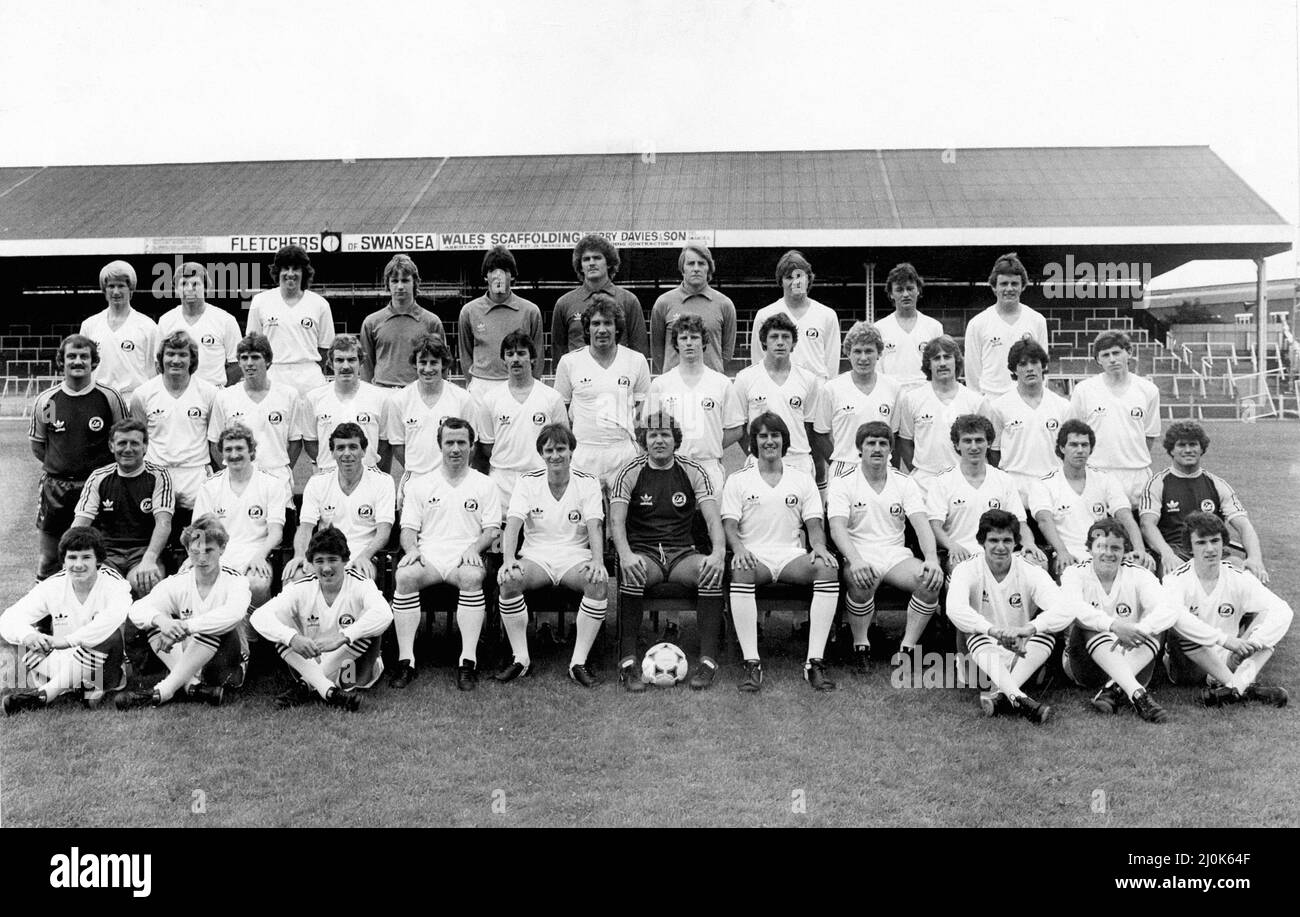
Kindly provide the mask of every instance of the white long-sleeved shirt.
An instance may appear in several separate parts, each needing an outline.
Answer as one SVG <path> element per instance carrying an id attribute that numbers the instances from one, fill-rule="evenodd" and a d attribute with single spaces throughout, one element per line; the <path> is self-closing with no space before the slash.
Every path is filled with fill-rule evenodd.
<path id="1" fill-rule="evenodd" d="M 1066 597 L 1083 603 L 1101 613 L 1102 617 L 1085 619 L 1080 615 L 1079 621 L 1092 630 L 1106 630 L 1110 619 L 1119 619 L 1135 625 L 1150 636 L 1158 635 L 1173 626 L 1178 616 L 1178 610 L 1171 602 L 1154 575 L 1138 564 L 1123 561 L 1109 592 L 1102 585 L 1090 560 L 1067 567 L 1061 575 L 1061 591 Z"/>
<path id="2" fill-rule="evenodd" d="M 314 575 L 287 585 L 281 593 L 254 611 L 250 622 L 260 635 L 277 644 L 288 645 L 296 634 L 313 639 L 324 638 L 339 634 L 351 641 L 377 636 L 383 633 L 392 621 L 392 612 L 376 585 L 355 571 L 347 571 L 343 577 L 343 584 L 333 603 L 325 601 L 318 578 Z"/>
<path id="3" fill-rule="evenodd" d="M 233 568 L 223 565 L 206 596 L 201 596 L 196 579 L 196 571 L 192 568 L 166 578 L 149 593 L 131 606 L 129 613 L 130 620 L 141 629 L 153 627 L 157 615 L 162 614 L 184 622 L 191 634 L 222 635 L 235 627 L 247 612 L 251 601 L 251 592 L 248 580 Z"/>
<path id="4" fill-rule="evenodd" d="M 1094 609 L 1083 602 L 1067 597 L 1042 568 L 1030 564 L 1013 555 L 1007 575 L 999 582 L 993 574 L 984 555 L 980 553 L 957 565 L 950 578 L 946 609 L 949 619 L 962 632 L 985 634 L 992 628 L 1019 628 L 1031 623 L 1039 633 L 1060 632 L 1078 618 L 1096 621 Z M 1035 617 L 1040 608 L 1044 612 Z"/>
<path id="5" fill-rule="evenodd" d="M 95 582 L 84 602 L 77 598 L 71 577 L 66 571 L 60 571 L 37 585 L 0 615 L 0 638 L 18 646 L 36 631 L 35 624 L 48 616 L 52 619 L 53 637 L 64 639 L 72 646 L 95 647 L 108 639 L 124 623 L 131 605 L 131 588 L 125 579 L 109 566 L 100 565 Z"/>
<path id="6" fill-rule="evenodd" d="M 1275 647 L 1289 628 L 1294 614 L 1289 604 L 1266 587 L 1252 574 L 1225 562 L 1221 563 L 1214 586 L 1207 593 L 1196 573 L 1193 562 L 1189 561 L 1166 575 L 1162 583 L 1171 603 L 1188 614 L 1179 617 L 1175 627 L 1179 634 L 1203 645 L 1221 644 L 1224 637 L 1238 637 L 1242 619 L 1246 615 L 1256 614 L 1250 638 L 1267 647 Z M 1209 627 L 1198 627 L 1196 622 Z"/>

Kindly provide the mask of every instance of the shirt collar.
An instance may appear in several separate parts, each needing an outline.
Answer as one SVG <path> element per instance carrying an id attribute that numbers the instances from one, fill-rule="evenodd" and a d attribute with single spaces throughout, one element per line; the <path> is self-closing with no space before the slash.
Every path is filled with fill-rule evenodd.
<path id="1" fill-rule="evenodd" d="M 712 301 L 712 297 L 713 289 L 707 284 L 701 291 L 695 291 L 687 288 L 684 281 L 678 286 L 683 301 L 693 296 L 701 296 Z"/>

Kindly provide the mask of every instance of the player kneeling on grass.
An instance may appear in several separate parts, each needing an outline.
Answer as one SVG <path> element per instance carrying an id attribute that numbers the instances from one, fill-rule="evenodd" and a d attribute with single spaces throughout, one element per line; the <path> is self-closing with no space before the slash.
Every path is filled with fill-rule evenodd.
<path id="1" fill-rule="evenodd" d="M 722 514 L 726 537 L 734 555 L 730 594 L 733 619 L 744 657 L 745 676 L 737 688 L 743 692 L 759 692 L 764 677 L 758 653 L 756 586 L 777 582 L 813 585 L 808 646 L 804 675 L 810 686 L 819 691 L 835 690 L 835 683 L 826 675 L 823 657 L 838 602 L 837 562 L 826 546 L 820 495 L 811 473 L 784 464 L 783 459 L 791 443 L 787 424 L 775 413 L 763 412 L 749 424 L 749 451 L 756 461 L 733 475 L 724 484 Z M 803 529 L 806 524 L 810 549 L 804 546 Z"/>
<path id="2" fill-rule="evenodd" d="M 636 642 L 643 615 L 645 589 L 667 580 L 697 589 L 701 660 L 689 684 L 697 691 L 710 687 L 716 675 L 723 607 L 722 580 L 725 563 L 725 544 L 716 495 L 707 470 L 701 464 L 676 454 L 684 433 L 671 414 L 658 412 L 648 416 L 637 440 L 647 453 L 632 460 L 615 476 L 610 498 L 610 533 L 620 558 L 621 580 L 619 587 L 621 628 L 620 678 L 628 692 L 646 690 L 636 658 Z M 712 550 L 707 556 L 696 551 L 692 528 L 697 508 L 707 522 Z"/>
<path id="3" fill-rule="evenodd" d="M 225 687 L 237 688 L 243 684 L 248 658 L 247 641 L 239 626 L 248 611 L 251 595 L 249 581 L 233 567 L 221 564 L 228 541 L 227 532 L 215 514 L 203 514 L 181 532 L 180 541 L 187 553 L 189 565 L 185 570 L 167 578 L 130 608 L 130 621 L 146 633 L 151 650 L 165 665 L 170 673 L 151 690 L 117 696 L 117 709 L 130 709 L 147 705 L 160 706 L 174 699 L 202 700 L 215 706 L 222 703 Z"/>
<path id="4" fill-rule="evenodd" d="M 485 570 L 482 556 L 500 532 L 501 511 L 498 487 L 489 477 L 468 467 L 475 441 L 474 432 L 468 421 L 451 416 L 443 421 L 437 434 L 442 458 L 438 468 L 409 482 L 404 493 L 400 539 L 404 555 L 397 566 L 395 592 L 392 606 L 399 650 L 399 663 L 388 684 L 403 689 L 415 678 L 414 643 L 420 620 L 420 590 L 445 582 L 459 590 L 456 620 L 461 634 L 462 648 L 457 670 L 457 688 L 463 691 L 472 690 L 477 684 L 477 645 L 486 614 L 483 586 Z"/>
<path id="5" fill-rule="evenodd" d="M 568 670 L 570 678 L 584 687 L 595 687 L 600 681 L 587 667 L 588 656 L 605 616 L 607 605 L 607 576 L 604 564 L 603 507 L 600 481 L 593 475 L 570 468 L 576 439 L 569 428 L 561 424 L 548 424 L 539 433 L 535 447 L 547 467 L 521 475 L 511 498 L 503 541 L 503 563 L 499 576 L 499 611 L 513 654 L 513 662 L 494 676 L 497 681 L 508 682 L 528 672 L 531 664 L 527 643 L 527 609 L 523 592 L 550 586 L 560 586 L 583 595 L 577 618 L 575 646 Z M 520 532 L 524 543 L 519 549 Z"/>
<path id="6" fill-rule="evenodd" d="M 980 704 L 987 717 L 1011 712 L 1040 725 L 1048 720 L 1052 708 L 1029 697 L 1021 688 L 1049 657 L 1056 643 L 1053 634 L 1064 630 L 1080 615 L 1087 618 L 1092 609 L 1066 597 L 1043 568 L 1029 563 L 1014 553 L 1020 546 L 1021 521 L 1004 509 L 989 510 L 980 515 L 976 538 L 983 552 L 957 564 L 950 578 L 946 610 L 952 623 L 966 635 L 967 648 L 980 670 L 990 678 L 994 690 L 981 693 Z"/>
<path id="7" fill-rule="evenodd" d="M 1172 682 L 1186 684 L 1208 675 L 1209 685 L 1200 692 L 1204 706 L 1219 706 L 1253 700 L 1279 707 L 1287 705 L 1289 693 L 1283 688 L 1255 684 L 1258 675 L 1291 625 L 1293 612 L 1290 606 L 1260 582 L 1254 575 L 1223 560 L 1230 532 L 1222 519 L 1210 513 L 1193 513 L 1184 518 L 1192 560 L 1165 575 L 1163 583 L 1171 602 L 1182 611 L 1174 626 L 1177 635 L 1169 643 L 1165 666 Z"/>
<path id="8" fill-rule="evenodd" d="M 2 700 L 5 714 L 43 707 L 55 698 L 74 689 L 85 689 L 85 701 L 93 703 L 102 698 L 105 690 L 116 691 L 125 687 L 124 646 L 120 628 L 131 606 L 131 588 L 122 576 L 105 563 L 105 547 L 99 531 L 88 527 L 74 527 L 63 535 L 57 547 L 63 570 L 42 581 L 0 616 L 0 638 L 25 649 L 23 662 L 29 679 L 40 687 L 13 691 Z M 44 634 L 34 626 L 48 617 L 52 621 L 52 634 Z"/>
<path id="9" fill-rule="evenodd" d="M 278 645 L 279 654 L 300 679 L 275 701 L 279 707 L 289 707 L 317 698 L 332 706 L 355 712 L 360 707 L 360 697 L 346 689 L 371 687 L 381 676 L 380 637 L 392 621 L 392 613 L 375 583 L 356 570 L 348 568 L 349 552 L 347 538 L 337 529 L 328 526 L 313 534 L 305 554 L 315 573 L 285 586 L 284 590 L 254 612 L 250 623 L 260 635 Z"/>
<path id="10" fill-rule="evenodd" d="M 911 655 L 935 611 L 944 576 L 921 490 L 908 476 L 890 466 L 894 437 L 887 422 L 874 421 L 860 425 L 855 438 L 861 461 L 832 478 L 828 491 L 828 513 L 831 536 L 844 557 L 843 581 L 847 592 L 846 606 L 853 638 L 853 660 L 856 673 L 865 675 L 869 667 L 870 651 L 868 632 L 874 616 L 876 592 L 883 582 L 910 594 L 900 652 Z M 910 519 L 925 560 L 918 560 L 904 544 L 906 523 Z"/>
<path id="11" fill-rule="evenodd" d="M 1112 713 L 1129 701 L 1144 720 L 1154 723 L 1165 723 L 1167 715 L 1146 690 L 1162 643 L 1161 635 L 1174 624 L 1179 611 L 1168 599 L 1154 575 L 1128 557 L 1133 547 L 1123 524 L 1108 517 L 1091 524 L 1085 537 L 1090 559 L 1066 567 L 1061 574 L 1061 592 L 1074 601 L 1090 606 L 1096 614 L 1087 619 L 1081 618 L 1070 628 L 1063 664 L 1067 676 L 1084 688 L 1099 689 L 1090 704 L 1101 713 Z"/>

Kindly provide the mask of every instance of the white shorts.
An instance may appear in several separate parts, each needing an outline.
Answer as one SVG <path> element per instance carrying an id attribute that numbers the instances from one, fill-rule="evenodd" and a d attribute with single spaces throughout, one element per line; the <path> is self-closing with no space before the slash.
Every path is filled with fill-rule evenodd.
<path id="1" fill-rule="evenodd" d="M 924 495 L 930 483 L 939 476 L 941 472 L 930 472 L 920 469 L 914 469 L 909 473 L 912 480 L 921 490 Z"/>
<path id="2" fill-rule="evenodd" d="M 748 549 L 760 563 L 767 567 L 774 581 L 779 581 L 781 572 L 790 562 L 808 554 L 806 550 L 789 546 L 773 545 L 766 545 L 750 546 L 746 545 Z"/>
<path id="3" fill-rule="evenodd" d="M 179 467 L 168 466 L 168 471 L 172 481 L 175 505 L 180 508 L 193 509 L 198 493 L 210 474 L 210 466 L 206 465 Z"/>
<path id="4" fill-rule="evenodd" d="M 1041 476 L 1017 472 L 1007 472 L 1015 485 L 1024 507 L 1028 510 L 1029 502 L 1029 494 L 1031 483 L 1037 480 L 1041 480 Z"/>
<path id="5" fill-rule="evenodd" d="M 1131 506 L 1138 506 L 1145 489 L 1152 476 L 1150 468 L 1132 469 L 1123 469 L 1099 467 L 1099 469 L 1113 476 L 1118 482 L 1128 498 Z"/>
<path id="6" fill-rule="evenodd" d="M 443 581 L 447 580 L 451 572 L 455 571 L 461 564 L 461 558 L 470 545 L 459 543 L 427 543 L 419 547 L 420 556 L 426 568 L 436 571 Z"/>
<path id="7" fill-rule="evenodd" d="M 518 557 L 523 560 L 527 560 L 543 569 L 549 577 L 553 585 L 558 585 L 565 574 L 575 567 L 592 561 L 592 552 L 586 548 L 552 548 L 540 553 L 531 553 L 526 549 L 519 552 Z"/>
<path id="8" fill-rule="evenodd" d="M 721 500 L 721 493 L 725 479 L 725 473 L 721 460 L 706 458 L 694 458 L 687 455 L 704 468 L 717 497 Z"/>
<path id="9" fill-rule="evenodd" d="M 612 486 L 613 480 L 618 471 L 638 455 L 638 447 L 630 440 L 609 445 L 591 445 L 579 443 L 573 454 L 572 468 L 591 474 L 597 477 L 606 489 Z"/>
<path id="10" fill-rule="evenodd" d="M 882 546 L 872 543 L 853 539 L 853 546 L 867 563 L 871 565 L 880 575 L 884 575 L 902 562 L 917 559 L 914 554 L 903 545 Z"/>
<path id="11" fill-rule="evenodd" d="M 487 394 L 497 389 L 508 385 L 508 379 L 490 380 L 472 376 L 467 387 L 468 393 L 482 402 Z"/>
<path id="12" fill-rule="evenodd" d="M 308 392 L 325 384 L 326 379 L 318 363 L 285 363 L 273 362 L 268 369 L 268 377 L 274 382 L 290 386 L 295 389 L 300 397 L 305 396 Z"/>
<path id="13" fill-rule="evenodd" d="M 508 510 L 511 498 L 522 472 L 495 467 L 491 467 L 489 471 L 489 478 L 497 485 L 501 498 L 501 503 L 503 518 Z"/>

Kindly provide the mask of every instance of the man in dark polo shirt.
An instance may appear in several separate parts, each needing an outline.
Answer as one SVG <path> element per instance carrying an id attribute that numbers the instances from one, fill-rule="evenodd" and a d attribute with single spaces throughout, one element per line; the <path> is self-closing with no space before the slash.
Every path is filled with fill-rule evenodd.
<path id="1" fill-rule="evenodd" d="M 389 261 L 384 272 L 384 283 L 391 296 L 390 304 L 364 318 L 359 336 L 362 350 L 361 379 L 386 388 L 400 388 L 415 381 L 415 370 L 409 359 L 413 340 L 427 334 L 445 336 L 443 323 L 436 315 L 420 306 L 416 299 L 420 281 L 419 272 L 411 257 L 399 253 Z"/>
<path id="2" fill-rule="evenodd" d="M 582 318 L 596 295 L 602 292 L 607 293 L 622 311 L 624 318 L 624 334 L 620 344 L 644 354 L 649 353 L 645 317 L 640 301 L 632 292 L 613 283 L 621 262 L 618 250 L 603 236 L 588 234 L 578 241 L 572 253 L 573 269 L 583 285 L 562 295 L 556 302 L 552 322 L 552 366 L 557 368 L 561 355 L 584 348 L 587 344 Z"/>
<path id="3" fill-rule="evenodd" d="M 1259 539 L 1238 496 L 1225 479 L 1203 469 L 1201 463 L 1210 440 L 1202 426 L 1194 421 L 1182 420 L 1170 424 L 1163 437 L 1164 449 L 1171 459 L 1171 466 L 1153 476 L 1144 490 L 1139 507 L 1139 520 L 1143 538 L 1160 561 L 1162 574 L 1167 574 L 1191 558 L 1191 547 L 1186 538 L 1186 517 L 1195 512 L 1208 512 L 1222 519 L 1237 538 L 1246 553 L 1244 566 L 1264 584 L 1268 584 L 1269 576 L 1264 564 Z"/>
<path id="4" fill-rule="evenodd" d="M 541 313 L 537 305 L 514 294 L 510 288 L 517 273 L 517 264 L 509 249 L 498 244 L 486 253 L 482 265 L 482 274 L 487 284 L 487 294 L 463 305 L 458 321 L 458 346 L 462 370 L 466 377 L 466 390 L 481 401 L 487 390 L 505 385 L 508 377 L 507 367 L 501 356 L 501 342 L 511 331 L 522 330 L 535 344 L 532 372 L 535 379 L 541 379 L 543 368 L 543 329 Z"/>
<path id="5" fill-rule="evenodd" d="M 701 659 L 689 684 L 697 691 L 712 686 L 717 669 L 723 605 L 722 582 L 725 558 L 725 540 L 718 500 L 706 470 L 696 462 L 676 454 L 684 434 L 670 413 L 649 414 L 637 438 L 646 451 L 624 466 L 615 477 L 610 496 L 610 535 L 620 558 L 619 594 L 621 635 L 620 677 L 627 692 L 645 691 L 636 657 L 637 638 L 642 620 L 645 588 L 667 581 L 697 588 Z M 702 513 L 710 535 L 711 553 L 705 556 L 696 550 L 693 534 L 695 511 Z"/>
<path id="6" fill-rule="evenodd" d="M 90 338 L 75 333 L 62 340 L 56 355 L 56 365 L 65 377 L 60 384 L 42 392 L 36 399 L 29 434 L 33 453 L 42 463 L 37 520 L 39 550 L 36 575 L 39 582 L 62 569 L 58 548 L 59 538 L 73 525 L 74 511 L 86 479 L 95 468 L 113 461 L 109 446 L 110 428 L 129 414 L 123 399 L 115 389 L 94 381 L 93 373 L 99 362 L 98 348 Z"/>
<path id="7" fill-rule="evenodd" d="M 671 370 L 678 362 L 677 349 L 667 347 L 668 330 L 679 316 L 690 314 L 698 315 L 704 323 L 708 343 L 704 356 L 705 366 L 727 375 L 727 363 L 734 355 L 736 332 L 736 309 L 731 299 L 709 286 L 715 272 L 714 256 L 703 242 L 688 242 L 678 257 L 683 280 L 681 285 L 666 292 L 657 299 L 652 309 L 650 322 L 652 358 L 652 369 L 655 374 Z"/>
<path id="8" fill-rule="evenodd" d="M 115 463 L 94 469 L 87 479 L 75 512 L 74 526 L 95 526 L 103 535 L 106 554 L 104 561 L 126 578 L 137 598 L 147 594 L 165 576 L 160 558 L 171 532 L 174 509 L 174 494 L 170 475 L 165 468 L 145 460 L 148 441 L 147 425 L 141 420 L 130 418 L 114 423 L 110 433 L 110 447 Z"/>

